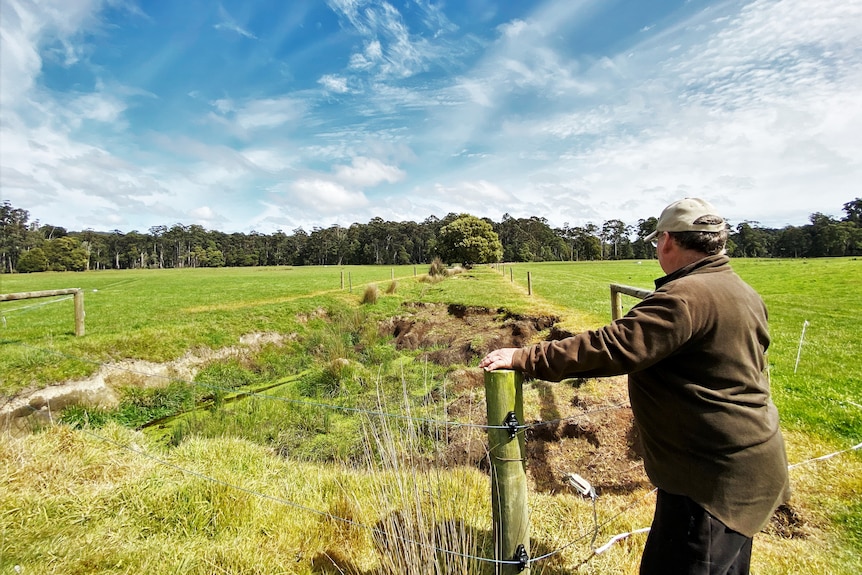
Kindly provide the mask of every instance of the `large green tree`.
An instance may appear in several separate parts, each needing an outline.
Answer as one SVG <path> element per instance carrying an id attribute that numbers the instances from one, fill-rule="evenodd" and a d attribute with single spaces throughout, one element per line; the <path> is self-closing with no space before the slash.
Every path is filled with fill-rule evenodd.
<path id="1" fill-rule="evenodd" d="M 17 272 L 24 273 L 41 272 L 49 269 L 48 261 L 45 252 L 40 248 L 34 248 L 21 254 L 18 261 Z"/>
<path id="2" fill-rule="evenodd" d="M 462 214 L 454 220 L 441 228 L 438 240 L 438 248 L 441 258 L 450 263 L 458 262 L 466 264 L 497 262 L 502 258 L 503 250 L 498 234 L 494 231 L 490 222 L 484 220 L 468 214 Z"/>
<path id="3" fill-rule="evenodd" d="M 70 236 L 64 236 L 46 241 L 44 247 L 44 252 L 47 258 L 49 269 L 53 271 L 85 271 L 88 265 L 89 255 L 78 239 Z"/>

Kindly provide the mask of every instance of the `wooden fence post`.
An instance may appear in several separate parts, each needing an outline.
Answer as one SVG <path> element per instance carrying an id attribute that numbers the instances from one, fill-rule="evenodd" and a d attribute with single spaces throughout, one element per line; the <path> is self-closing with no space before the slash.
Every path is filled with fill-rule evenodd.
<path id="1" fill-rule="evenodd" d="M 615 285 L 611 285 L 610 291 L 611 295 L 611 303 L 612 321 L 620 318 L 623 316 L 622 311 L 622 302 L 621 293 L 617 290 Z"/>
<path id="2" fill-rule="evenodd" d="M 532 295 L 532 283 L 531 272 L 527 271 L 528 289 L 528 295 Z"/>
<path id="3" fill-rule="evenodd" d="M 78 337 L 84 336 L 85 332 L 85 321 L 84 298 L 84 293 L 82 289 L 78 289 L 74 294 L 75 324 L 75 335 Z"/>
<path id="4" fill-rule="evenodd" d="M 340 282 L 341 288 L 343 291 L 344 287 L 344 271 L 342 270 L 340 274 Z"/>
<path id="5" fill-rule="evenodd" d="M 491 490 L 495 554 L 496 560 L 509 562 L 522 561 L 521 565 L 513 563 L 497 564 L 496 575 L 529 574 L 529 561 L 530 543 L 524 432 L 516 427 L 524 424 L 523 407 L 523 379 L 521 373 L 511 370 L 498 370 L 485 373 L 485 384 L 488 425 L 500 426 L 511 425 L 511 429 L 488 429 L 491 470 Z"/>
<path id="6" fill-rule="evenodd" d="M 612 321 L 623 317 L 621 294 L 629 295 L 640 299 L 644 299 L 653 293 L 649 290 L 618 284 L 610 284 L 611 305 Z"/>

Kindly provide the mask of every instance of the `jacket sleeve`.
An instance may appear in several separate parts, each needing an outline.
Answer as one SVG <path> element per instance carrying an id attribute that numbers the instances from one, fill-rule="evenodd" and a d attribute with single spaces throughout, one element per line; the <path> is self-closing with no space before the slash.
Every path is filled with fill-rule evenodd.
<path id="1" fill-rule="evenodd" d="M 640 371 L 673 354 L 683 347 L 691 337 L 694 330 L 691 315 L 684 299 L 665 292 L 655 292 L 637 305 L 624 317 L 596 330 L 587 331 L 561 340 L 543 342 L 517 350 L 513 357 L 513 367 L 532 377 L 548 381 L 557 381 L 570 377 L 594 377 L 618 375 Z"/>

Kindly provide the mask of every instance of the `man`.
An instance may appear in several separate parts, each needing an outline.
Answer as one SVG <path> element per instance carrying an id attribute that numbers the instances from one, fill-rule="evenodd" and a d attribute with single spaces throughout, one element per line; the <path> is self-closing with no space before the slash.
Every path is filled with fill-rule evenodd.
<path id="1" fill-rule="evenodd" d="M 629 395 L 634 417 L 642 439 L 645 470 L 658 491 L 654 518 L 641 561 L 640 574 L 683 574 L 736 575 L 749 573 L 752 537 L 765 526 L 776 507 L 787 500 L 789 492 L 786 457 L 776 409 L 770 398 L 765 356 L 769 341 L 766 309 L 759 295 L 734 273 L 725 254 L 727 224 L 707 201 L 688 197 L 664 208 L 654 232 L 645 239 L 656 245 L 658 260 L 666 276 L 656 280 L 656 291 L 638 304 L 624 317 L 604 327 L 557 341 L 545 341 L 530 347 L 497 349 L 483 358 L 479 365 L 486 370 L 513 368 L 533 377 L 555 382 L 568 377 L 593 377 L 629 374 Z"/>

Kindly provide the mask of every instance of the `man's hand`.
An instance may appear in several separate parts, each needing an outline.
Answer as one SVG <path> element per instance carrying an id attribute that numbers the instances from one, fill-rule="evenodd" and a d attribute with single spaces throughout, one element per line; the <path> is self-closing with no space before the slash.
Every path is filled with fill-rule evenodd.
<path id="1" fill-rule="evenodd" d="M 513 366 L 512 362 L 514 353 L 519 349 L 517 348 L 501 348 L 487 354 L 480 362 L 479 367 L 483 368 L 487 371 L 492 371 L 498 369 L 511 369 Z"/>

